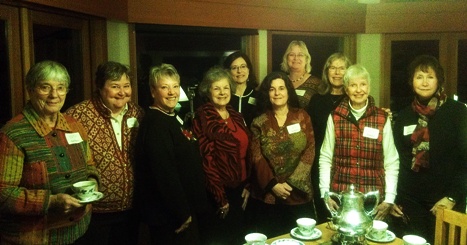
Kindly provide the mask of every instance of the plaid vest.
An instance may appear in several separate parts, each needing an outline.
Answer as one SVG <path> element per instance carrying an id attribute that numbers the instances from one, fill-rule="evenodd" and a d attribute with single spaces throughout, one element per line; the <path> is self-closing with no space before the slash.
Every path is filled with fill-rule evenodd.
<path id="1" fill-rule="evenodd" d="M 346 97 L 332 113 L 335 129 L 335 145 L 333 163 L 331 174 L 331 188 L 336 193 L 347 190 L 350 184 L 354 184 L 358 191 L 365 193 L 370 191 L 379 190 L 381 199 L 384 199 L 385 179 L 383 145 L 383 130 L 386 120 L 386 113 L 382 110 L 376 107 L 373 98 L 369 95 L 368 104 L 366 111 L 359 120 L 355 119 L 350 110 L 349 99 Z M 373 135 L 370 137 L 364 136 L 364 131 L 370 128 L 379 130 L 378 135 Z"/>

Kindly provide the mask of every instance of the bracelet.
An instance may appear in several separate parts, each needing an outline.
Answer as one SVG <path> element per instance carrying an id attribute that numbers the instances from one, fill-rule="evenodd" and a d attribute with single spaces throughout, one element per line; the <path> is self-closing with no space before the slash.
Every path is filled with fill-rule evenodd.
<path id="1" fill-rule="evenodd" d="M 446 197 L 449 201 L 455 204 L 456 202 L 456 200 L 451 197 Z"/>

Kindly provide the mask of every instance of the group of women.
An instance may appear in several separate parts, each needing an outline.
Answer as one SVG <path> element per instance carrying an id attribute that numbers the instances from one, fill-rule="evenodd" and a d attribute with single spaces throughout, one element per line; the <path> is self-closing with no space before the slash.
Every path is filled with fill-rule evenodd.
<path id="1" fill-rule="evenodd" d="M 378 190 L 382 196 L 374 218 L 387 220 L 398 234 L 418 234 L 432 241 L 435 214 L 437 207 L 464 210 L 467 190 L 467 106 L 446 97 L 444 90 L 444 70 L 433 56 L 421 56 L 414 60 L 409 68 L 409 83 L 415 95 L 412 105 L 398 114 L 393 124 L 387 112 L 377 107 L 370 93 L 371 77 L 362 65 L 352 65 L 349 59 L 341 53 L 332 54 L 324 64 L 322 80 L 311 75 L 311 56 L 303 41 L 292 41 L 284 54 L 280 71 L 269 73 L 258 86 L 249 57 L 238 51 L 227 57 L 222 67 L 214 67 L 208 70 L 198 88 L 203 104 L 197 109 L 192 123 L 188 127 L 175 111 L 180 95 L 180 76 L 173 65 L 163 64 L 150 69 L 150 89 L 153 101 L 142 119 L 127 119 L 126 123 L 139 128 L 134 139 L 134 194 L 133 206 L 149 229 L 152 244 L 242 244 L 244 235 L 250 232 L 260 232 L 272 237 L 286 233 L 295 226 L 295 220 L 300 217 L 312 217 L 320 223 L 327 221 L 329 213 L 322 198 L 327 191 L 340 192 L 352 184 L 361 192 Z M 89 223 L 91 205 L 82 204 L 71 195 L 71 184 L 79 180 L 89 179 L 98 182 L 101 189 L 101 171 L 96 170 L 89 145 L 88 134 L 77 120 L 59 113 L 70 84 L 65 67 L 55 62 L 45 61 L 32 66 L 26 80 L 30 101 L 22 113 L 0 129 L 0 243 L 78 244 Z M 339 204 L 329 199 L 328 208 L 339 209 Z"/>

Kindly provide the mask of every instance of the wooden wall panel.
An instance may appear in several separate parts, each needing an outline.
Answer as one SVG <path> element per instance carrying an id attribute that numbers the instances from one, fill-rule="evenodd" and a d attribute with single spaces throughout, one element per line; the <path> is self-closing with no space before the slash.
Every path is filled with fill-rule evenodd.
<path id="1" fill-rule="evenodd" d="M 128 17 L 128 1 L 132 0 L 21 0 L 18 2 L 22 2 L 33 3 L 68 10 L 91 15 L 124 21 L 127 21 Z"/>
<path id="2" fill-rule="evenodd" d="M 463 32 L 467 31 L 467 1 L 451 1 L 447 2 L 423 2 L 391 3 L 369 4 L 367 8 L 366 19 L 366 33 L 410 33 L 433 32 Z"/>
<path id="3" fill-rule="evenodd" d="M 133 0 L 128 2 L 128 21 L 132 23 L 149 23 L 156 24 L 213 27 L 244 28 L 276 30 L 351 33 L 364 33 L 365 27 L 366 5 L 357 3 L 329 2 L 302 0 L 289 1 L 271 0 L 234 1 L 220 0 L 161 0 L 157 1 L 149 0 Z"/>

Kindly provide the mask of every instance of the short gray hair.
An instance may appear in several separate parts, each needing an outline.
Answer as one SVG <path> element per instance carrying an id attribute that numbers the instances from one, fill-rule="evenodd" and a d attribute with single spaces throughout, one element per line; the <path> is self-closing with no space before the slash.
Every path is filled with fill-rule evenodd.
<path id="1" fill-rule="evenodd" d="M 361 78 L 365 79 L 368 83 L 369 89 L 371 86 L 371 80 L 370 75 L 366 68 L 358 63 L 347 68 L 343 80 L 343 84 L 344 88 L 347 88 L 351 79 L 357 78 Z"/>
<path id="2" fill-rule="evenodd" d="M 169 64 L 164 64 L 164 63 L 159 66 L 154 66 L 156 67 L 151 68 L 149 76 L 149 87 L 152 88 L 156 86 L 158 81 L 162 79 L 163 78 L 170 78 L 178 82 L 180 82 L 180 77 L 177 71 L 173 65 Z"/>
<path id="3" fill-rule="evenodd" d="M 48 60 L 43 61 L 39 62 L 32 66 L 28 72 L 25 79 L 25 83 L 27 90 L 31 90 L 35 88 L 39 82 L 44 81 L 51 80 L 53 81 L 64 82 L 67 88 L 69 87 L 70 83 L 70 77 L 68 73 L 66 68 L 61 64 L 57 62 Z"/>
<path id="4" fill-rule="evenodd" d="M 235 89 L 236 89 L 236 85 L 228 71 L 219 66 L 215 66 L 211 68 L 205 73 L 205 74 L 203 79 L 199 85 L 198 90 L 198 91 L 200 95 L 203 100 L 208 101 L 210 97 L 209 98 L 210 93 L 210 89 L 213 83 L 219 81 L 223 79 L 227 79 L 229 83 L 231 91 L 232 95 L 233 94 Z"/>

